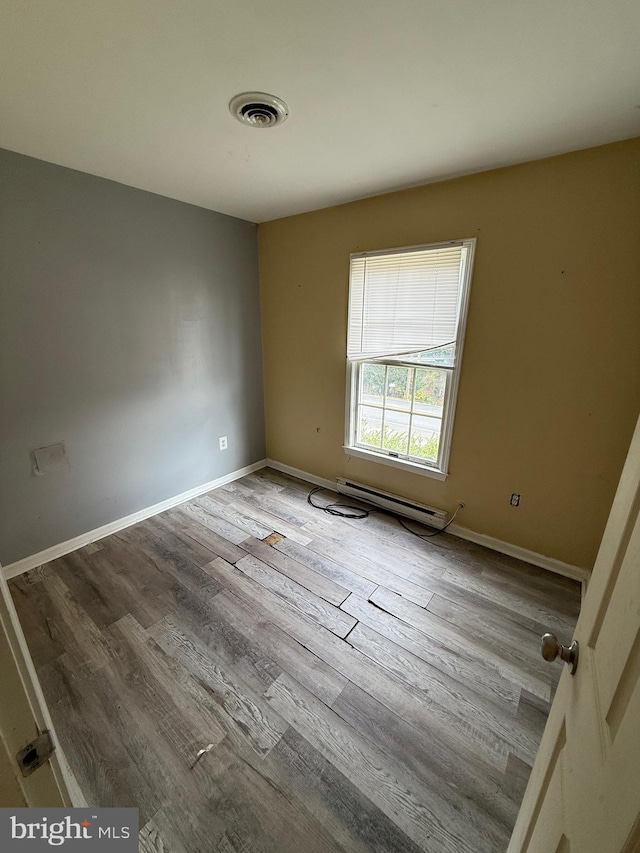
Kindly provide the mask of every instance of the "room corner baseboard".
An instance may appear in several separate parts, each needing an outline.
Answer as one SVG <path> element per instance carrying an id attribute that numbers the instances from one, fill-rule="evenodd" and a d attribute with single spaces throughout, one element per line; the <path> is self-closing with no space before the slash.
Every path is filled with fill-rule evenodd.
<path id="1" fill-rule="evenodd" d="M 41 565 L 181 504 L 262 468 L 269 467 L 314 485 L 336 492 L 336 483 L 271 459 L 264 459 L 250 465 L 132 514 L 95 529 L 8 565 L 2 568 L 4 577 L 8 580 Z M 588 581 L 591 573 L 586 569 L 578 567 L 454 524 L 448 528 L 448 533 L 504 554 L 583 583 Z"/>
<path id="2" fill-rule="evenodd" d="M 479 533 L 452 523 L 446 531 L 450 534 L 483 546 L 495 551 L 580 582 L 584 584 L 588 581 L 590 574 L 589 570 L 572 565 L 487 535 Z M 267 458 L 267 466 L 289 475 L 316 485 L 336 491 L 336 482 L 321 478 L 296 468 Z"/>
<path id="3" fill-rule="evenodd" d="M 96 541 L 179 505 L 219 487 L 265 467 L 268 461 L 264 459 L 156 504 L 119 519 L 8 565 L 2 568 L 5 579 L 10 579 L 50 561 L 58 558 Z"/>

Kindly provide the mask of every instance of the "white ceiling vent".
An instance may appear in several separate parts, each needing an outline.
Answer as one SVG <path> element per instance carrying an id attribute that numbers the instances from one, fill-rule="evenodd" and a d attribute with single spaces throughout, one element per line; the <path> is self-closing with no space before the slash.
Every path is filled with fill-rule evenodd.
<path id="1" fill-rule="evenodd" d="M 277 97 L 266 93 L 258 92 L 246 92 L 233 97 L 229 105 L 230 112 L 241 122 L 253 127 L 262 128 L 272 127 L 285 121 L 289 113 L 288 107 L 284 101 Z"/>

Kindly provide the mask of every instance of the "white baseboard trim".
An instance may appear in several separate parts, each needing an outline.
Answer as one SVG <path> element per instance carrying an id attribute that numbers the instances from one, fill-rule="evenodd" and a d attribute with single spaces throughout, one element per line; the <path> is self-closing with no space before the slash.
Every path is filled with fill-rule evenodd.
<path id="1" fill-rule="evenodd" d="M 478 532 L 453 524 L 447 529 L 448 533 L 498 552 L 515 558 L 563 576 L 585 583 L 590 578 L 590 572 L 586 569 L 575 566 Z M 336 491 L 336 482 L 321 478 L 271 459 L 267 459 L 267 466 L 302 480 Z"/>
<path id="2" fill-rule="evenodd" d="M 495 538 L 485 534 L 481 534 L 452 523 L 447 532 L 460 538 L 480 545 L 555 573 L 583 583 L 588 581 L 591 573 L 586 569 L 563 562 L 524 548 Z"/>
<path id="3" fill-rule="evenodd" d="M 276 461 L 271 459 L 266 459 L 266 466 L 291 476 L 336 492 L 336 482 L 322 478 L 285 464 Z"/>
<path id="4" fill-rule="evenodd" d="M 132 514 L 3 567 L 2 572 L 7 580 L 135 524 L 260 469 L 268 467 L 323 488 L 336 492 L 336 483 L 271 459 L 264 459 L 250 465 Z M 569 578 L 585 583 L 590 578 L 590 572 L 586 569 L 571 565 L 510 543 L 453 524 L 448 529 L 448 533 Z"/>
<path id="5" fill-rule="evenodd" d="M 254 463 L 156 504 L 119 519 L 8 565 L 2 568 L 5 579 L 10 579 L 50 561 L 58 558 L 98 540 L 181 504 L 262 468 L 268 464 L 266 459 Z"/>

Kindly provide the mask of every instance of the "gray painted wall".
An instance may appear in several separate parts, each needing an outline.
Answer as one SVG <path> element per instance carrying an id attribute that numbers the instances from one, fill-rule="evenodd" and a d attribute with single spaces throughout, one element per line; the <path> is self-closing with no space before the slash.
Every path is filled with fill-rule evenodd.
<path id="1" fill-rule="evenodd" d="M 256 227 L 250 223 L 0 149 L 0 485 L 0 560 L 4 565 L 176 495 L 263 458 L 265 451 Z M 65 442 L 69 466 L 39 477 L 32 472 L 31 450 L 58 442 Z M 229 450 L 219 452 L 218 437 L 228 435 Z"/>

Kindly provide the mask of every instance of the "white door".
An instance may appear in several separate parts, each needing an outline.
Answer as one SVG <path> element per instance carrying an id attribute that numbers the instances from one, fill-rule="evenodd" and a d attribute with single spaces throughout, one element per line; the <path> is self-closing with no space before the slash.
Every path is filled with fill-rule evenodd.
<path id="1" fill-rule="evenodd" d="M 51 731 L 55 740 L 52 723 L 36 675 L 5 578 L 0 567 L 0 697 L 0 767 L 2 771 L 2 784 L 0 788 L 0 806 L 59 807 L 80 804 L 72 803 L 68 788 L 72 783 L 68 769 L 58 748 L 50 760 L 26 777 L 20 773 L 15 755 L 44 731 Z"/>
<path id="2" fill-rule="evenodd" d="M 640 847 L 640 427 L 638 422 L 575 632 L 580 651 L 576 675 L 565 666 L 507 853 L 638 853 Z"/>

